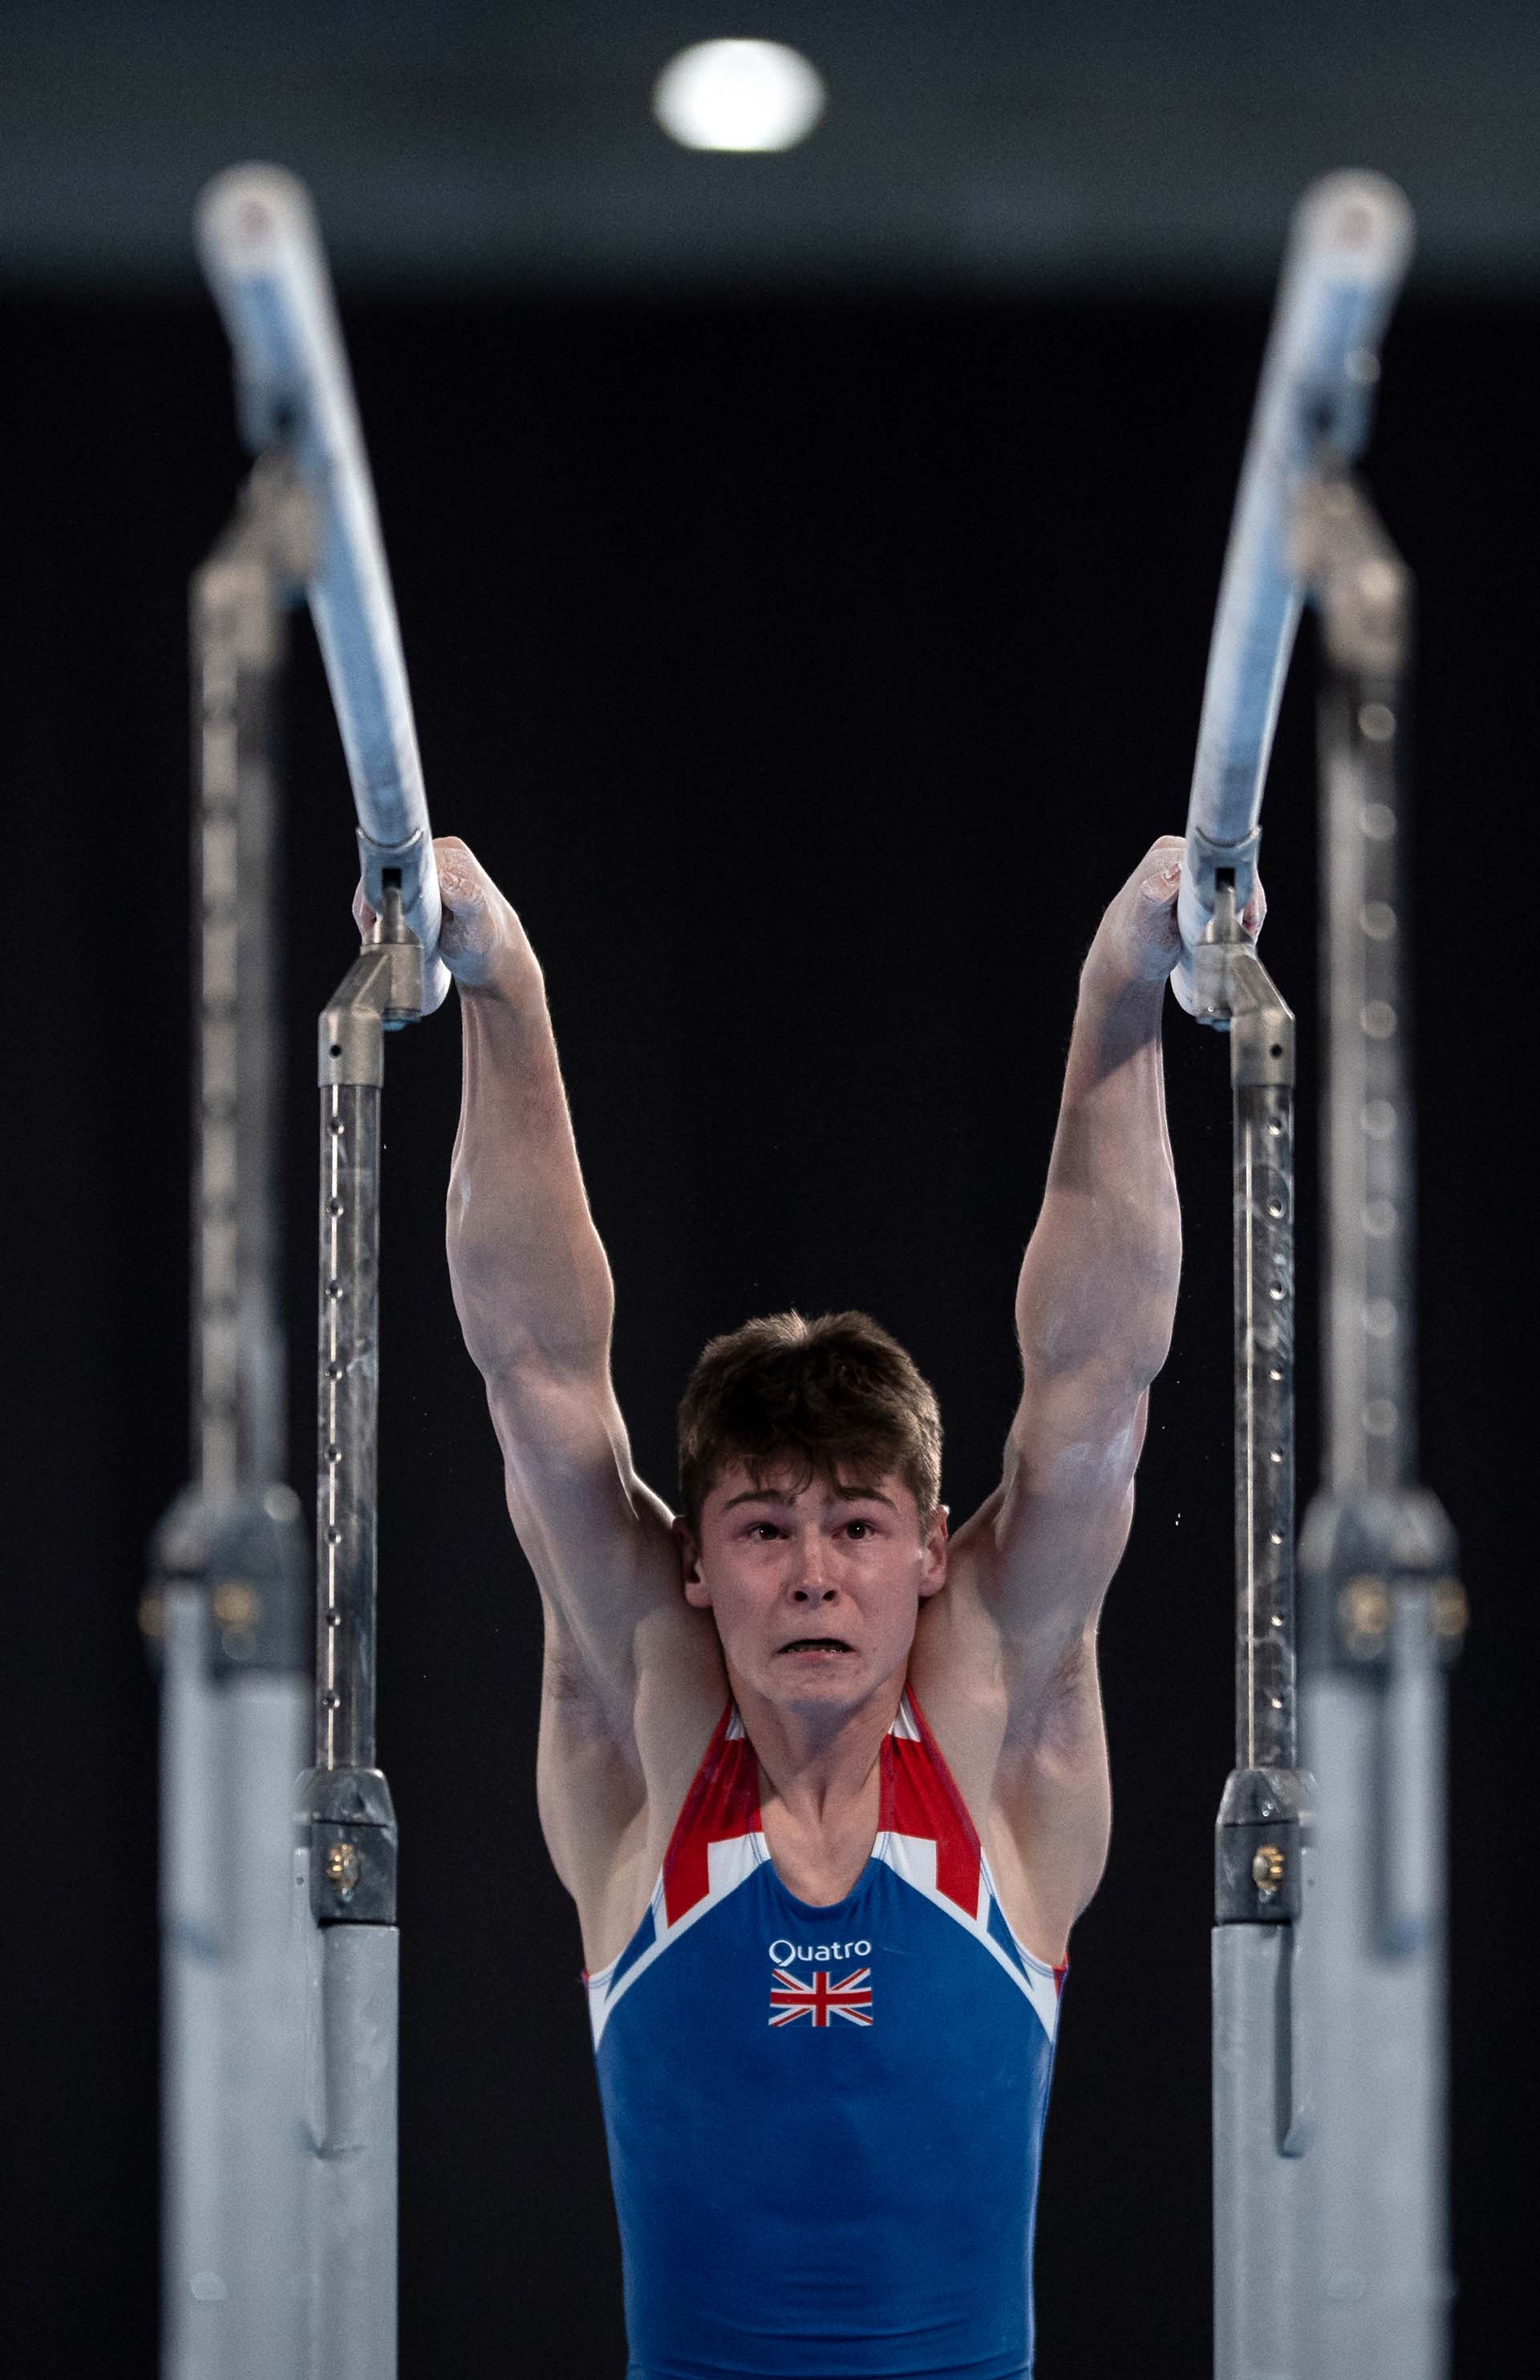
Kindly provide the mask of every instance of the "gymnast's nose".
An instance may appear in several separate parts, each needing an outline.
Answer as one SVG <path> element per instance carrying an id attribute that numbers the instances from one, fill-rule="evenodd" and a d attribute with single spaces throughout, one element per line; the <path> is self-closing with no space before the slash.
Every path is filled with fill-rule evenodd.
<path id="1" fill-rule="evenodd" d="M 800 1604 L 827 1602 L 835 1598 L 839 1589 L 829 1578 L 827 1552 L 819 1534 L 813 1532 L 799 1546 L 800 1562 L 793 1574 L 795 1581 L 791 1598 Z"/>

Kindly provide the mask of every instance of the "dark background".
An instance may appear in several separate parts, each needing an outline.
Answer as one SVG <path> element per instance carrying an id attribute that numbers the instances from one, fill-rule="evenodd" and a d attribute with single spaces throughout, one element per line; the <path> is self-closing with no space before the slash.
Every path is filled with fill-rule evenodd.
<path id="1" fill-rule="evenodd" d="M 990 1488 L 1014 1396 L 1013 1277 L 1041 1189 L 1075 983 L 1099 911 L 1158 832 L 1181 829 L 1220 555 L 1266 326 L 1267 298 L 381 296 L 344 303 L 396 586 L 431 800 L 519 905 L 545 968 L 596 1216 L 618 1281 L 619 1389 L 646 1475 L 672 1487 L 672 1411 L 700 1342 L 751 1311 L 859 1303 L 895 1330 L 938 1385 L 949 1434 L 946 1492 L 963 1512 Z M 135 1633 L 145 1540 L 186 1472 L 188 1007 L 185 580 L 229 510 L 242 465 L 212 309 L 191 295 L 14 289 L 5 310 L 10 944 L 6 2158 L 17 2207 L 5 2311 L 14 2369 L 127 2375 L 152 2371 L 156 2320 L 155 1694 Z M 1527 1524 L 1535 1273 L 1529 1002 L 1539 607 L 1533 583 L 1538 311 L 1523 294 L 1464 302 L 1413 289 L 1390 334 L 1372 479 L 1421 585 L 1417 823 L 1425 1470 L 1461 1529 L 1474 1624 L 1454 1687 L 1452 1762 L 1456 2265 L 1462 2374 L 1517 2370 L 1527 2239 L 1509 2187 L 1532 2135 L 1530 1972 L 1512 1937 L 1526 1860 L 1533 1570 Z M 442 1257 L 442 1198 L 458 1096 L 454 1003 L 388 1048 L 384 1231 L 381 1751 L 401 1819 L 403 1958 L 402 2371 L 618 2374 L 619 2289 L 574 1923 L 535 1824 L 532 1764 L 540 1647 L 479 1383 L 464 1358 Z M 1223 1044 L 1169 1011 L 1170 1124 L 1183 1191 L 1189 1262 L 1170 1359 L 1156 1392 L 1134 1538 L 1108 1607 L 1103 1658 L 1114 1771 L 1112 1860 L 1077 1934 L 1049 2129 L 1037 2252 L 1043 2374 L 1193 2375 L 1207 2360 L 1209 1843 L 1231 1753 L 1229 1117 Z M 291 684 L 287 961 L 293 1478 L 309 1473 L 314 1016 L 354 949 L 348 790 L 308 626 Z M 1313 654 L 1302 654 L 1286 704 L 1267 812 L 1271 967 L 1303 1017 L 1303 1324 L 1315 1296 Z M 1316 1366 L 1302 1366 L 1301 1502 L 1316 1476 Z"/>

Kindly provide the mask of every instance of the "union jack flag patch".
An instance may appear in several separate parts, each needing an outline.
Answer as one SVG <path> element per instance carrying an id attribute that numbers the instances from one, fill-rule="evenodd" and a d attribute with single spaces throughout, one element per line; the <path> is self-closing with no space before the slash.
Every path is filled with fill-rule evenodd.
<path id="1" fill-rule="evenodd" d="M 869 2027 L 875 2022 L 871 2010 L 870 1967 L 861 1967 L 837 1982 L 832 1982 L 827 1969 L 818 1969 L 805 1981 L 781 1969 L 772 1970 L 769 2023 L 771 2028 L 786 2026 L 807 2017 L 815 2027 L 827 2028 L 833 2014 L 854 2024 Z"/>

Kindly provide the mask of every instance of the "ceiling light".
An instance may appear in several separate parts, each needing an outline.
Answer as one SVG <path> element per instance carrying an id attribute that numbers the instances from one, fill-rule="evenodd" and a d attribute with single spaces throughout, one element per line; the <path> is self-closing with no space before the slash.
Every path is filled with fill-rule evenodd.
<path id="1" fill-rule="evenodd" d="M 664 130 L 680 144 L 692 149 L 745 152 L 782 151 L 797 144 L 811 131 L 823 112 L 827 93 L 820 77 L 807 59 L 787 45 L 761 40 L 726 39 L 697 43 L 675 55 L 661 73 L 653 91 L 653 112 Z"/>

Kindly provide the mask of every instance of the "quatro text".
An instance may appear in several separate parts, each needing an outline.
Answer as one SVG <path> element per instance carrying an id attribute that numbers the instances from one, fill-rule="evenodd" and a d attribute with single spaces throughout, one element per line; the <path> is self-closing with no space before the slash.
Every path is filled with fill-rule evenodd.
<path id="1" fill-rule="evenodd" d="M 800 1946 L 783 1937 L 773 1940 L 769 1946 L 769 1956 L 773 1966 L 784 1967 L 795 1962 L 828 1963 L 868 1957 L 871 1951 L 871 1944 L 866 1939 Z"/>

